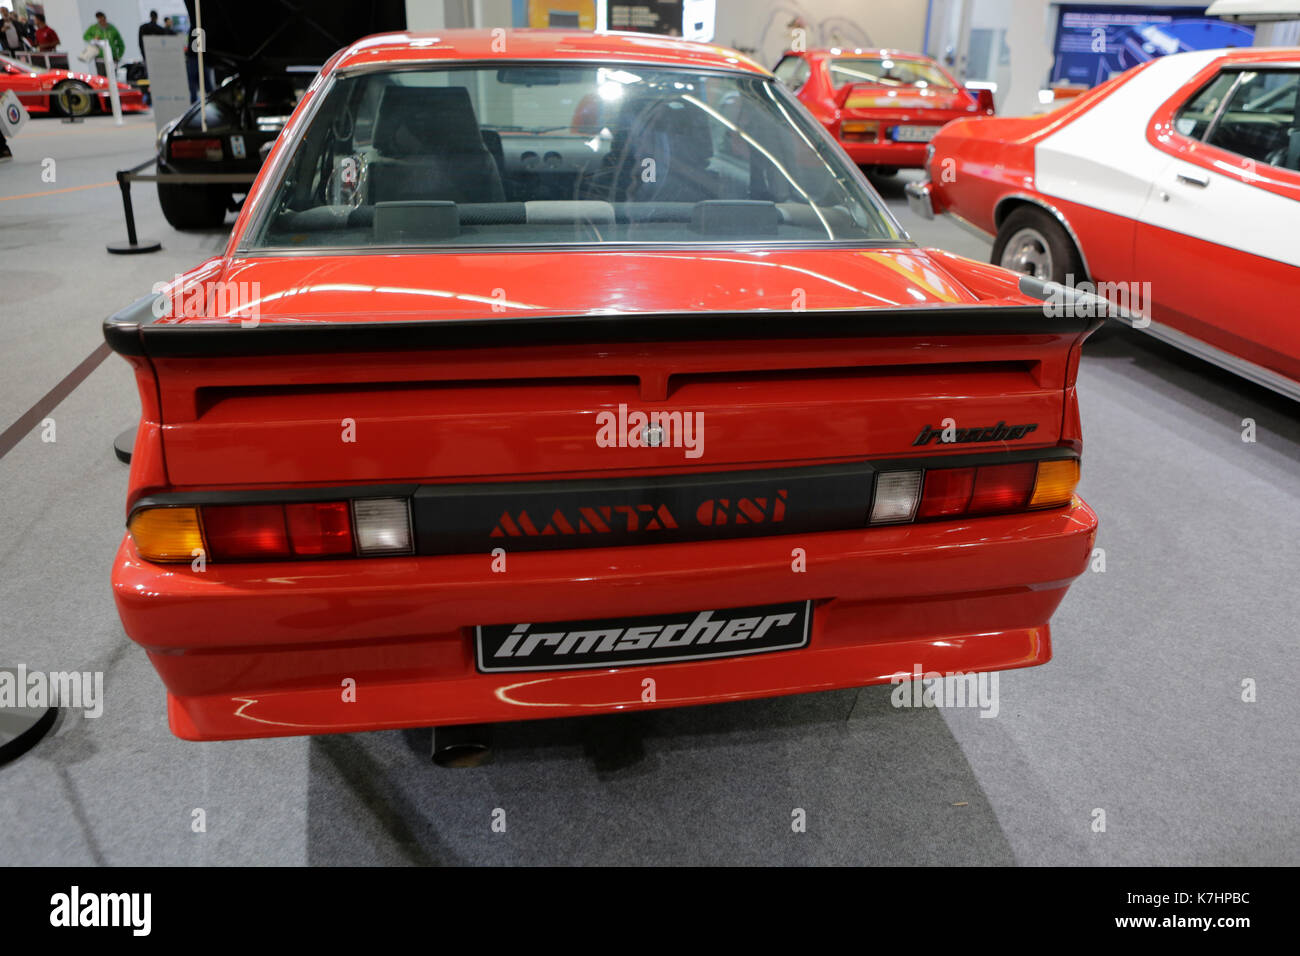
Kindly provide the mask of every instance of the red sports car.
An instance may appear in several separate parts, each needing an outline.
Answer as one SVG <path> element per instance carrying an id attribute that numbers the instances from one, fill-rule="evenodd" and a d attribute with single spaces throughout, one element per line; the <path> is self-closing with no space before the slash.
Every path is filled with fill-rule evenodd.
<path id="1" fill-rule="evenodd" d="M 991 91 L 966 89 L 932 58 L 899 50 L 829 49 L 787 52 L 775 68 L 775 76 L 796 93 L 799 99 L 840 143 L 856 164 L 889 175 L 901 168 L 919 168 L 924 166 L 926 145 L 944 124 L 954 119 L 995 112 Z"/>
<path id="2" fill-rule="evenodd" d="M 105 338 L 134 368 L 142 407 L 126 501 L 127 528 L 111 576 L 125 631 L 146 649 L 166 687 L 172 731 L 200 740 L 519 720 L 696 704 L 889 682 L 921 672 L 951 674 L 1031 666 L 1050 659 L 1049 618 L 1091 555 L 1097 517 L 1074 493 L 1082 445 L 1074 377 L 1091 320 L 1044 314 L 1041 284 L 997 267 L 918 247 L 903 235 L 863 176 L 770 73 L 738 53 L 694 42 L 636 35 L 452 30 L 368 37 L 333 56 L 295 111 L 250 193 L 223 253 L 107 320 Z"/>
<path id="3" fill-rule="evenodd" d="M 91 111 L 97 106 L 101 112 L 111 112 L 111 100 L 107 79 L 93 74 L 71 72 L 67 70 L 37 67 L 0 54 L 0 95 L 9 90 L 13 90 L 28 113 L 35 115 L 71 113 L 78 116 Z M 121 109 L 125 112 L 142 111 L 147 109 L 142 92 L 119 81 L 118 88 Z M 60 96 L 66 93 L 67 108 L 60 103 Z"/>
<path id="4" fill-rule="evenodd" d="M 1033 117 L 966 120 L 947 126 L 934 141 L 927 182 L 908 184 L 909 203 L 922 217 L 946 212 L 995 238 L 992 261 L 1044 279 L 1075 285 L 1086 282 L 1127 314 L 1127 321 L 1157 337 L 1300 401 L 1300 328 L 1294 303 L 1300 275 L 1300 48 L 1204 51 L 1166 56 L 1131 69 L 1051 113 Z"/>

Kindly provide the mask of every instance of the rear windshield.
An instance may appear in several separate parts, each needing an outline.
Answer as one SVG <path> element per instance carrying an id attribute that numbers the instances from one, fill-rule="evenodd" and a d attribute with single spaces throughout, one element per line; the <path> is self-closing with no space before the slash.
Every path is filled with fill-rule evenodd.
<path id="1" fill-rule="evenodd" d="M 865 241 L 894 240 L 899 233 L 859 173 L 777 85 L 761 77 L 640 67 L 552 66 L 548 64 L 371 72 L 337 78 L 311 120 L 245 244 L 250 248 L 643 243 Z"/>
<path id="2" fill-rule="evenodd" d="M 842 58 L 831 60 L 829 68 L 832 85 L 837 88 L 854 83 L 866 83 L 885 86 L 951 89 L 957 88 L 936 66 L 925 62 L 884 58 Z"/>

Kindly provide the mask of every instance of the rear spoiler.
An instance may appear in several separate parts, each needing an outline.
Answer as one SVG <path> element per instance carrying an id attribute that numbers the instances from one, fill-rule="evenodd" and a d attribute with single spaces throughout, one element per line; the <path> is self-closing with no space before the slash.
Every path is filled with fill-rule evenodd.
<path id="1" fill-rule="evenodd" d="M 837 310 L 594 314 L 369 322 L 262 322 L 247 328 L 236 322 L 157 323 L 153 309 L 156 297 L 151 294 L 104 321 L 104 337 L 111 349 L 121 355 L 167 358 L 306 354 L 460 349 L 507 344 L 517 346 L 625 342 L 650 342 L 979 335 L 1086 334 L 1101 325 L 1109 304 L 1095 296 L 1089 308 L 1048 309 L 1045 304 L 1003 305 L 951 305 Z M 1054 286 L 1025 278 L 1020 290 L 1047 303 Z M 1066 289 L 1072 303 L 1084 303 L 1088 295 Z"/>

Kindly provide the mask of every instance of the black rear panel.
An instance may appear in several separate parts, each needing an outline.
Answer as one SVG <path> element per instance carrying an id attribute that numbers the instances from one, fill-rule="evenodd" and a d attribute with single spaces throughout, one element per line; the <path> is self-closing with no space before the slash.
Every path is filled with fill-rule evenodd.
<path id="1" fill-rule="evenodd" d="M 765 536 L 861 528 L 867 525 L 876 470 L 866 462 L 816 467 L 590 480 L 488 484 L 423 485 L 412 500 L 418 554 L 482 553 L 500 547 L 510 551 L 550 550 Z"/>

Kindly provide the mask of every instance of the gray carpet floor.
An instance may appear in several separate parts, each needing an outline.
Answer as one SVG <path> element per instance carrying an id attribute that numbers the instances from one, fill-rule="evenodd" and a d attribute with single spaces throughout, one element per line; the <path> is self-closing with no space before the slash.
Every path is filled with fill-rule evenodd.
<path id="1" fill-rule="evenodd" d="M 107 704 L 99 719 L 66 713 L 50 738 L 0 771 L 0 864 L 258 864 L 703 863 L 970 864 L 1295 864 L 1300 858 L 1298 639 L 1300 635 L 1300 407 L 1125 330 L 1088 346 L 1080 378 L 1086 443 L 1082 493 L 1101 515 L 1107 569 L 1078 580 L 1053 622 L 1055 659 L 1046 666 L 1001 675 L 999 717 L 983 720 L 975 710 L 894 710 L 886 687 L 643 714 L 505 725 L 496 729 L 494 760 L 481 768 L 449 772 L 428 763 L 428 730 L 198 745 L 172 739 L 165 724 L 161 683 L 116 619 L 108 587 L 108 566 L 120 536 L 126 471 L 111 455 L 111 438 L 138 415 L 132 378 L 121 359 L 108 358 L 54 410 L 57 441 L 30 432 L 0 463 L 0 666 L 106 671 Z M 103 245 L 124 235 L 112 173 L 148 157 L 154 133 L 147 117 L 118 128 L 101 118 L 77 127 L 37 120 L 12 144 L 17 160 L 0 168 L 0 429 L 17 419 L 98 346 L 103 316 L 222 247 L 222 234 L 180 235 L 165 226 L 149 185 L 134 187 L 140 231 L 166 243 L 153 257 L 110 258 Z M 877 185 L 918 240 L 984 259 L 989 246 L 947 224 L 915 221 L 901 198 L 905 175 Z M 1240 441 L 1242 418 L 1257 420 L 1257 443 Z M 1241 684 L 1257 681 L 1258 702 L 1242 703 Z M 206 833 L 190 830 L 194 809 L 206 811 Z M 45 158 L 56 159 L 56 182 L 40 179 Z M 794 811 L 806 814 L 806 832 L 791 831 Z M 1106 813 L 1106 832 L 1091 829 L 1098 808 Z M 504 811 L 505 832 L 491 827 L 497 810 Z"/>

